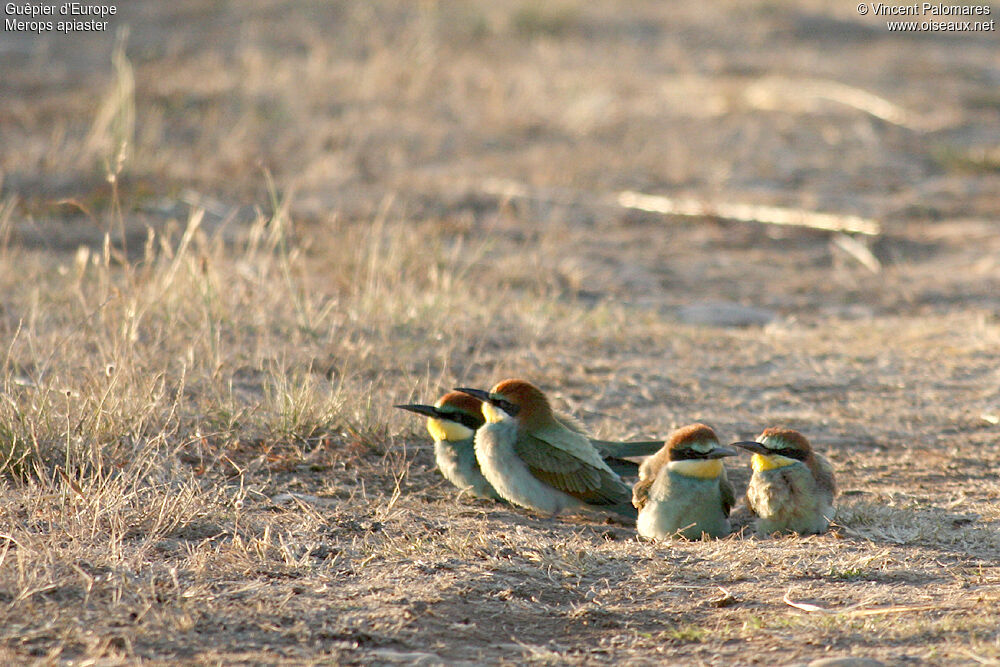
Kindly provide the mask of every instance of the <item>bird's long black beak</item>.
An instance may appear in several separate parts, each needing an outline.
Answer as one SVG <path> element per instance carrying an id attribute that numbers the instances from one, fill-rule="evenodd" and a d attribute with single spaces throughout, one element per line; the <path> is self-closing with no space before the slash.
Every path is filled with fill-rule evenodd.
<path id="1" fill-rule="evenodd" d="M 710 459 L 718 459 L 738 455 L 738 452 L 727 447 L 715 447 L 706 454 L 705 458 Z"/>
<path id="2" fill-rule="evenodd" d="M 428 405 L 416 404 L 407 404 L 405 405 L 395 405 L 394 407 L 412 412 L 429 417 L 436 418 L 440 418 L 441 415 L 436 407 Z"/>
<path id="3" fill-rule="evenodd" d="M 453 389 L 466 394 L 478 399 L 483 402 L 487 402 L 491 403 L 493 402 L 490 397 L 489 392 L 483 390 L 470 388 L 464 388 L 461 387 Z"/>
<path id="4" fill-rule="evenodd" d="M 758 454 L 771 454 L 772 452 L 763 445 L 755 441 L 739 441 L 737 442 L 730 443 L 730 446 L 734 446 Z"/>

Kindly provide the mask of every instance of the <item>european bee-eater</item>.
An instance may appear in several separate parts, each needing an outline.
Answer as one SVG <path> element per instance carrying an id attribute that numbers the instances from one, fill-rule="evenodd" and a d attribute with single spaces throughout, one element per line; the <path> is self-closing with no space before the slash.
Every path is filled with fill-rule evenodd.
<path id="1" fill-rule="evenodd" d="M 480 401 L 465 393 L 454 391 L 443 395 L 433 406 L 417 404 L 395 406 L 427 417 L 427 428 L 434 441 L 435 460 L 439 470 L 446 479 L 460 489 L 468 490 L 477 497 L 500 500 L 500 497 L 483 475 L 478 464 L 474 448 L 474 435 L 484 422 Z"/>
<path id="2" fill-rule="evenodd" d="M 476 432 L 475 443 L 476 456 L 483 474 L 503 498 L 514 504 L 554 516 L 565 512 L 592 511 L 610 513 L 627 522 L 634 522 L 638 513 L 630 502 L 629 488 L 605 461 L 600 450 L 584 435 L 569 428 L 556 418 L 545 395 L 537 387 L 523 380 L 509 379 L 496 384 L 489 392 L 466 388 L 456 389 L 481 400 L 486 423 Z"/>
<path id="3" fill-rule="evenodd" d="M 834 515 L 833 500 L 836 491 L 832 466 L 827 458 L 813 451 L 807 439 L 797 431 L 783 428 L 767 428 L 755 440 L 731 443 L 753 453 L 751 465 L 753 470 L 746 494 L 747 507 L 758 516 L 756 527 L 758 533 L 765 535 L 777 532 L 794 532 L 802 534 L 823 533 Z"/>
<path id="4" fill-rule="evenodd" d="M 453 391 L 442 396 L 435 405 L 410 404 L 394 406 L 427 417 L 427 428 L 433 439 L 436 464 L 444 477 L 458 488 L 469 491 L 478 497 L 502 500 L 482 474 L 474 450 L 474 433 L 485 423 L 480 400 L 460 391 Z M 649 456 L 660 448 L 662 441 L 646 441 L 624 442 L 601 440 L 590 438 L 591 442 L 597 449 L 610 468 L 621 476 L 634 476 L 638 474 L 638 464 L 625 458 Z M 556 419 L 571 430 L 584 435 L 584 426 L 573 417 L 556 413 Z"/>
<path id="5" fill-rule="evenodd" d="M 728 479 L 722 458 L 737 455 L 737 451 L 720 446 L 715 431 L 703 424 L 692 424 L 676 430 L 663 448 L 655 455 L 645 460 L 639 468 L 639 480 L 633 488 L 633 504 L 638 510 L 637 530 L 641 536 L 656 539 L 683 537 L 689 539 L 700 539 L 703 534 L 714 538 L 727 536 L 730 532 L 729 514 L 735 502 L 734 491 Z"/>

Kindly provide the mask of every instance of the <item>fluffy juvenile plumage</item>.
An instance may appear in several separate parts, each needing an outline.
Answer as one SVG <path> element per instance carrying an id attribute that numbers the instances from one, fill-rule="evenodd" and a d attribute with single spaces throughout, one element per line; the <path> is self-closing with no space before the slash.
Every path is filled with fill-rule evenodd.
<path id="1" fill-rule="evenodd" d="M 713 430 L 704 424 L 692 424 L 675 431 L 665 446 L 655 455 L 644 461 L 639 470 L 639 480 L 633 488 L 633 504 L 639 510 L 637 529 L 641 536 L 657 539 L 676 537 L 697 539 L 703 536 L 722 537 L 729 534 L 730 528 L 728 517 L 736 499 L 721 458 L 736 455 L 735 451 L 721 447 Z"/>
<path id="2" fill-rule="evenodd" d="M 758 516 L 756 526 L 757 532 L 764 535 L 779 532 L 794 532 L 802 534 L 823 533 L 834 515 L 833 500 L 836 490 L 832 466 L 825 457 L 813 451 L 809 442 L 800 432 L 785 428 L 767 428 L 753 442 L 738 442 L 734 445 L 753 452 L 751 464 L 753 472 L 746 494 L 747 507 Z"/>

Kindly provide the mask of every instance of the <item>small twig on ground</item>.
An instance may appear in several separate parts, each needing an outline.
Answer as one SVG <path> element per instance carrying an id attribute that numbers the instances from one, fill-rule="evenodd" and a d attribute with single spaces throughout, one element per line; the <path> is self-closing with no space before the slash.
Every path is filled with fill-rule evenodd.
<path id="1" fill-rule="evenodd" d="M 609 197 L 594 196 L 589 193 L 553 189 L 538 191 L 522 183 L 510 180 L 490 178 L 480 183 L 478 187 L 482 192 L 501 197 L 505 200 L 522 199 L 565 205 L 580 204 L 596 206 L 606 205 L 667 215 L 689 217 L 707 217 L 754 223 L 807 228 L 817 230 L 874 236 L 881 234 L 881 224 L 876 220 L 848 214 L 822 213 L 802 209 L 727 202 L 713 202 L 695 199 L 679 199 L 630 191 L 623 191 Z"/>
<path id="2" fill-rule="evenodd" d="M 863 608 L 863 603 L 849 605 L 840 609 L 831 609 L 811 603 L 794 601 L 790 597 L 791 589 L 783 597 L 783 602 L 790 606 L 809 613 L 818 613 L 830 615 L 866 616 L 934 610 L 941 608 L 935 605 L 894 605 L 882 607 Z"/>
<path id="3" fill-rule="evenodd" d="M 711 217 L 764 224 L 803 227 L 820 230 L 869 235 L 881 234 L 881 226 L 877 221 L 853 215 L 818 213 L 802 209 L 723 202 L 715 203 L 691 199 L 677 199 L 628 191 L 618 193 L 617 201 L 620 206 L 632 209 L 678 216 Z"/>
<path id="4" fill-rule="evenodd" d="M 807 103 L 812 100 L 827 100 L 853 108 L 886 122 L 915 131 L 922 131 L 934 126 L 928 119 L 920 116 L 884 98 L 863 89 L 827 79 L 793 79 L 777 76 L 769 76 L 754 82 L 745 89 L 744 98 L 752 107 L 766 109 L 781 108 L 782 102 L 792 98 Z"/>

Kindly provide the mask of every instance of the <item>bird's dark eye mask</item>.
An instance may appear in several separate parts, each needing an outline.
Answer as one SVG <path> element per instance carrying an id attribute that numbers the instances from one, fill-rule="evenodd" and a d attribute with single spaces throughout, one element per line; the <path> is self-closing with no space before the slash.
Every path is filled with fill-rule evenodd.
<path id="1" fill-rule="evenodd" d="M 460 424 L 473 431 L 479 429 L 483 424 L 483 417 L 459 411 L 448 411 L 438 410 L 438 417 L 441 419 L 449 420 Z"/>
<path id="2" fill-rule="evenodd" d="M 490 402 L 494 405 L 502 410 L 510 416 L 516 416 L 520 410 L 521 407 L 505 399 L 494 394 L 490 394 Z"/>

